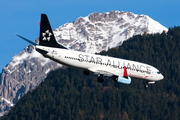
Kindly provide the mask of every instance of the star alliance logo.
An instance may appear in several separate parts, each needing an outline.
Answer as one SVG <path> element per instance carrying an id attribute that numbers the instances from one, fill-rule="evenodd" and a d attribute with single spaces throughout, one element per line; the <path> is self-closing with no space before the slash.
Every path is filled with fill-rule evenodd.
<path id="1" fill-rule="evenodd" d="M 49 30 L 48 30 L 44 33 L 42 33 L 42 35 L 43 39 L 41 40 L 46 40 L 50 41 L 50 38 L 52 35 L 51 31 L 50 33 Z"/>

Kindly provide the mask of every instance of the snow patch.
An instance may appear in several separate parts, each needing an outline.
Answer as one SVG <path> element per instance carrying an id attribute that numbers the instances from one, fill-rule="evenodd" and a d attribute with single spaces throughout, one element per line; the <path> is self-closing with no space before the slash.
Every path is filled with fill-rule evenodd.
<path id="1" fill-rule="evenodd" d="M 166 27 L 162 26 L 159 22 L 155 21 L 151 18 L 149 16 L 145 16 L 148 18 L 149 22 L 148 28 L 150 32 L 151 31 L 150 33 L 162 33 L 163 31 L 167 32 L 168 30 Z"/>
<path id="2" fill-rule="evenodd" d="M 38 58 L 42 61 L 41 64 L 43 66 L 49 62 L 51 61 L 47 58 L 45 58 L 39 53 L 34 49 L 33 50 L 31 53 L 24 52 L 22 55 L 17 55 L 12 58 L 12 62 L 10 64 L 12 67 L 13 68 L 18 65 L 18 64 L 23 63 L 24 60 L 34 58 Z M 9 71 L 9 73 L 12 73 L 14 71 Z M 31 65 L 34 65 L 34 63 L 31 63 Z M 30 72 L 29 70 L 28 72 Z"/>
<path id="3" fill-rule="evenodd" d="M 24 52 L 21 56 L 17 55 L 12 58 L 12 62 L 11 63 L 12 67 L 13 67 L 23 62 L 23 60 L 27 58 L 29 55 L 29 54 L 25 52 L 25 54 Z"/>
<path id="4" fill-rule="evenodd" d="M 46 74 L 50 72 L 50 68 L 48 68 L 45 73 Z"/>
<path id="5" fill-rule="evenodd" d="M 13 104 L 8 100 L 2 97 L 1 96 L 1 100 L 3 100 L 12 107 L 13 106 L 15 105 Z"/>

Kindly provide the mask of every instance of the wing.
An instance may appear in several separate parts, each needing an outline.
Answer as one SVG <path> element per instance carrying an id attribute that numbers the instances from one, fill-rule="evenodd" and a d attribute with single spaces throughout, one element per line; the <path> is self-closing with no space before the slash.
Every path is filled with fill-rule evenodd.
<path id="1" fill-rule="evenodd" d="M 110 77 L 114 75 L 117 76 L 121 75 L 122 73 L 119 71 L 112 69 L 106 69 L 95 67 L 97 68 L 89 68 L 88 70 L 95 73 L 96 74 L 102 74 L 104 76 Z"/>
<path id="2" fill-rule="evenodd" d="M 126 65 L 124 68 L 124 71 L 117 70 L 119 71 L 109 68 L 104 69 L 106 68 L 103 69 L 103 68 L 96 67 L 98 68 L 89 68 L 88 70 L 95 73 L 95 74 L 99 74 L 107 77 L 111 77 L 115 82 L 126 84 L 130 84 L 131 83 L 131 79 L 127 74 Z M 98 81 L 101 82 L 103 81 Z"/>

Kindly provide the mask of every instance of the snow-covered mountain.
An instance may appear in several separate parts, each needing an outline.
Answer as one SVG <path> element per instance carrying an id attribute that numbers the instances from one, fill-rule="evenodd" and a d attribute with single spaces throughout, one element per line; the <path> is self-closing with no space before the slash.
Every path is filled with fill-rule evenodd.
<path id="1" fill-rule="evenodd" d="M 135 35 L 143 34 L 145 33 L 149 34 L 167 32 L 168 29 L 152 19 L 146 15 L 139 15 L 128 12 L 111 11 L 106 13 L 99 13 L 95 12 L 85 17 L 80 17 L 71 23 L 67 23 L 54 30 L 55 38 L 56 36 L 57 41 L 65 46 L 75 50 L 91 53 L 99 52 L 103 50 L 107 50 L 114 47 L 121 45 L 126 40 Z M 32 45 L 24 47 L 26 48 L 20 53 L 12 58 L 12 61 L 6 66 L 3 69 L 0 80 L 0 113 L 4 115 L 4 112 L 9 110 L 9 107 L 14 105 L 18 99 L 20 99 L 24 94 L 33 89 L 43 81 L 46 77 L 49 71 L 59 68 L 61 65 L 54 62 L 48 59 L 37 53 Z M 36 42 L 38 43 L 38 38 Z"/>
<path id="2" fill-rule="evenodd" d="M 64 45 L 68 47 L 73 49 L 91 53 L 99 52 L 103 50 L 107 50 L 108 48 L 112 48 L 118 46 L 122 44 L 124 40 L 126 40 L 134 35 L 142 34 L 145 32 L 150 34 L 155 33 L 160 33 L 164 31 L 167 31 L 167 28 L 166 28 L 146 15 L 139 15 L 128 12 L 110 11 L 112 12 L 106 13 L 93 13 L 89 15 L 86 17 L 81 17 L 76 20 L 72 23 L 67 23 L 54 30 L 55 35 L 58 41 Z"/>

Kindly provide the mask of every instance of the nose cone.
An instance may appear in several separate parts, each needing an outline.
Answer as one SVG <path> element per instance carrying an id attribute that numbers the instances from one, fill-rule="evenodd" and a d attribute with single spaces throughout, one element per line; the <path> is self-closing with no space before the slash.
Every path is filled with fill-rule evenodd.
<path id="1" fill-rule="evenodd" d="M 161 73 L 160 76 L 160 80 L 164 79 L 164 77 Z"/>

